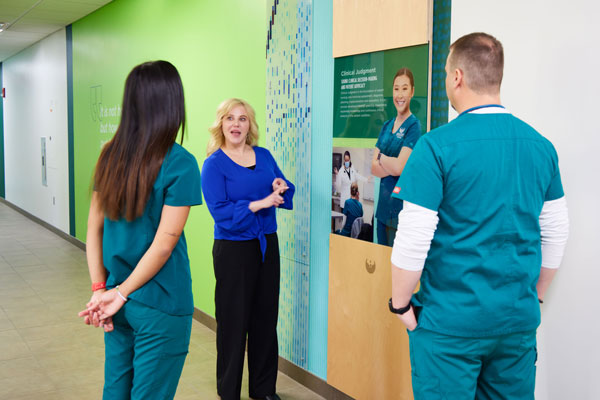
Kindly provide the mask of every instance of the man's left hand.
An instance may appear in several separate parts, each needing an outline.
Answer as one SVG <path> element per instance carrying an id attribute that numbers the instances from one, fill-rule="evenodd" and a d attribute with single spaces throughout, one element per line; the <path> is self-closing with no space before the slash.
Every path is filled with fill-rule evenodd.
<path id="1" fill-rule="evenodd" d="M 411 306 L 411 307 L 406 313 L 402 314 L 403 315 L 397 314 L 397 315 L 400 320 L 406 327 L 409 331 L 413 331 L 416 328 L 417 324 L 416 316 L 415 315 L 413 306 Z"/>

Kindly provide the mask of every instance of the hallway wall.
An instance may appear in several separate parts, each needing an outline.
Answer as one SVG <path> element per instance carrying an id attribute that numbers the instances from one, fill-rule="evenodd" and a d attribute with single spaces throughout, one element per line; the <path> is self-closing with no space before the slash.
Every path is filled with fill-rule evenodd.
<path id="1" fill-rule="evenodd" d="M 102 145 L 113 136 L 120 119 L 120 110 L 126 76 L 135 65 L 149 60 L 164 59 L 174 64 L 182 77 L 186 101 L 186 138 L 182 146 L 194 154 L 201 168 L 205 155 L 206 146 L 209 136 L 207 129 L 213 122 L 217 106 L 227 97 L 242 97 L 255 107 L 261 136 L 264 144 L 265 126 L 265 47 L 265 23 L 264 4 L 243 0 L 208 2 L 185 0 L 174 2 L 138 0 L 116 0 L 72 25 L 73 45 L 73 89 L 76 237 L 85 240 L 92 173 Z M 206 206 L 193 207 L 185 229 L 191 264 L 195 306 L 209 315 L 214 315 L 214 277 L 212 263 L 213 221 Z"/>
<path id="2" fill-rule="evenodd" d="M 5 169 L 5 198 L 12 203 L 65 232 L 69 233 L 69 205 L 67 127 L 66 40 L 65 29 L 62 29 L 3 62 L 2 86 L 6 88 L 6 97 L 4 101 L 4 147 Z M 41 137 L 46 138 L 47 186 L 42 185 Z"/>
<path id="3" fill-rule="evenodd" d="M 600 35 L 600 27 L 592 16 L 599 15 L 600 5 L 584 0 L 574 0 L 566 4 L 541 1 L 524 2 L 516 0 L 495 3 L 472 0 L 452 0 L 452 40 L 472 31 L 484 31 L 496 36 L 503 44 L 505 51 L 505 69 L 501 95 L 503 104 L 515 115 L 533 126 L 554 144 L 559 156 L 562 180 L 568 204 L 571 225 L 569 241 L 564 259 L 542 307 L 542 324 L 538 331 L 538 350 L 536 398 L 553 400 L 568 399 L 600 399 L 600 387 L 595 377 L 600 367 L 600 347 L 596 344 L 600 334 L 600 323 L 596 317 L 600 312 L 595 290 L 600 279 L 596 250 L 600 237 L 597 225 L 600 220 L 600 213 L 597 203 L 600 192 L 597 184 L 600 162 L 596 152 L 600 145 L 597 124 L 592 121 L 597 113 L 597 97 L 600 85 L 594 74 L 600 69 L 597 39 Z"/>

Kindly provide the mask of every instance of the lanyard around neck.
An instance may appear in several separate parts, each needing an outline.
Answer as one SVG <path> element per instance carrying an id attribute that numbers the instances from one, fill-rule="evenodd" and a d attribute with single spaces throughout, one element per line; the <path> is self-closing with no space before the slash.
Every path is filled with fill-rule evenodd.
<path id="1" fill-rule="evenodd" d="M 459 114 L 459 116 L 463 116 L 461 115 L 466 114 L 476 110 L 484 108 L 488 108 L 495 107 L 504 109 L 505 107 L 501 105 L 495 104 L 490 104 L 488 105 L 482 105 L 473 107 L 466 110 Z"/>

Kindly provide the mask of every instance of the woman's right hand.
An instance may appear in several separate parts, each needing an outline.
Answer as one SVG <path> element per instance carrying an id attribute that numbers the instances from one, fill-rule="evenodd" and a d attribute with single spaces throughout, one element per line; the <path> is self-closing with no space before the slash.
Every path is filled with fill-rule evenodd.
<path id="1" fill-rule="evenodd" d="M 98 307 L 99 309 L 99 320 L 105 320 L 112 317 L 115 314 L 122 308 L 126 301 L 117 293 L 119 289 L 114 288 L 103 293 L 100 299 Z"/>

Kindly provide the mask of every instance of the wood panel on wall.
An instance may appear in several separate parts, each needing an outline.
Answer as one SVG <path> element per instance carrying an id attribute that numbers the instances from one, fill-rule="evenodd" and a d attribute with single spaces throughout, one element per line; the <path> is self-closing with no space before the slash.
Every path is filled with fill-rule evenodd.
<path id="1" fill-rule="evenodd" d="M 339 57 L 428 43 L 429 37 L 429 12 L 430 0 L 373 0 L 369 1 L 359 0 L 333 0 L 333 57 Z"/>
<path id="2" fill-rule="evenodd" d="M 404 325 L 388 310 L 388 300 L 391 295 L 391 248 L 338 235 L 330 235 L 330 253 L 328 351 L 327 381 L 330 385 L 359 400 L 378 399 L 395 399 L 399 400 L 412 399 L 411 374 L 408 338 Z M 367 268 L 367 263 L 375 267 L 371 273 Z"/>

